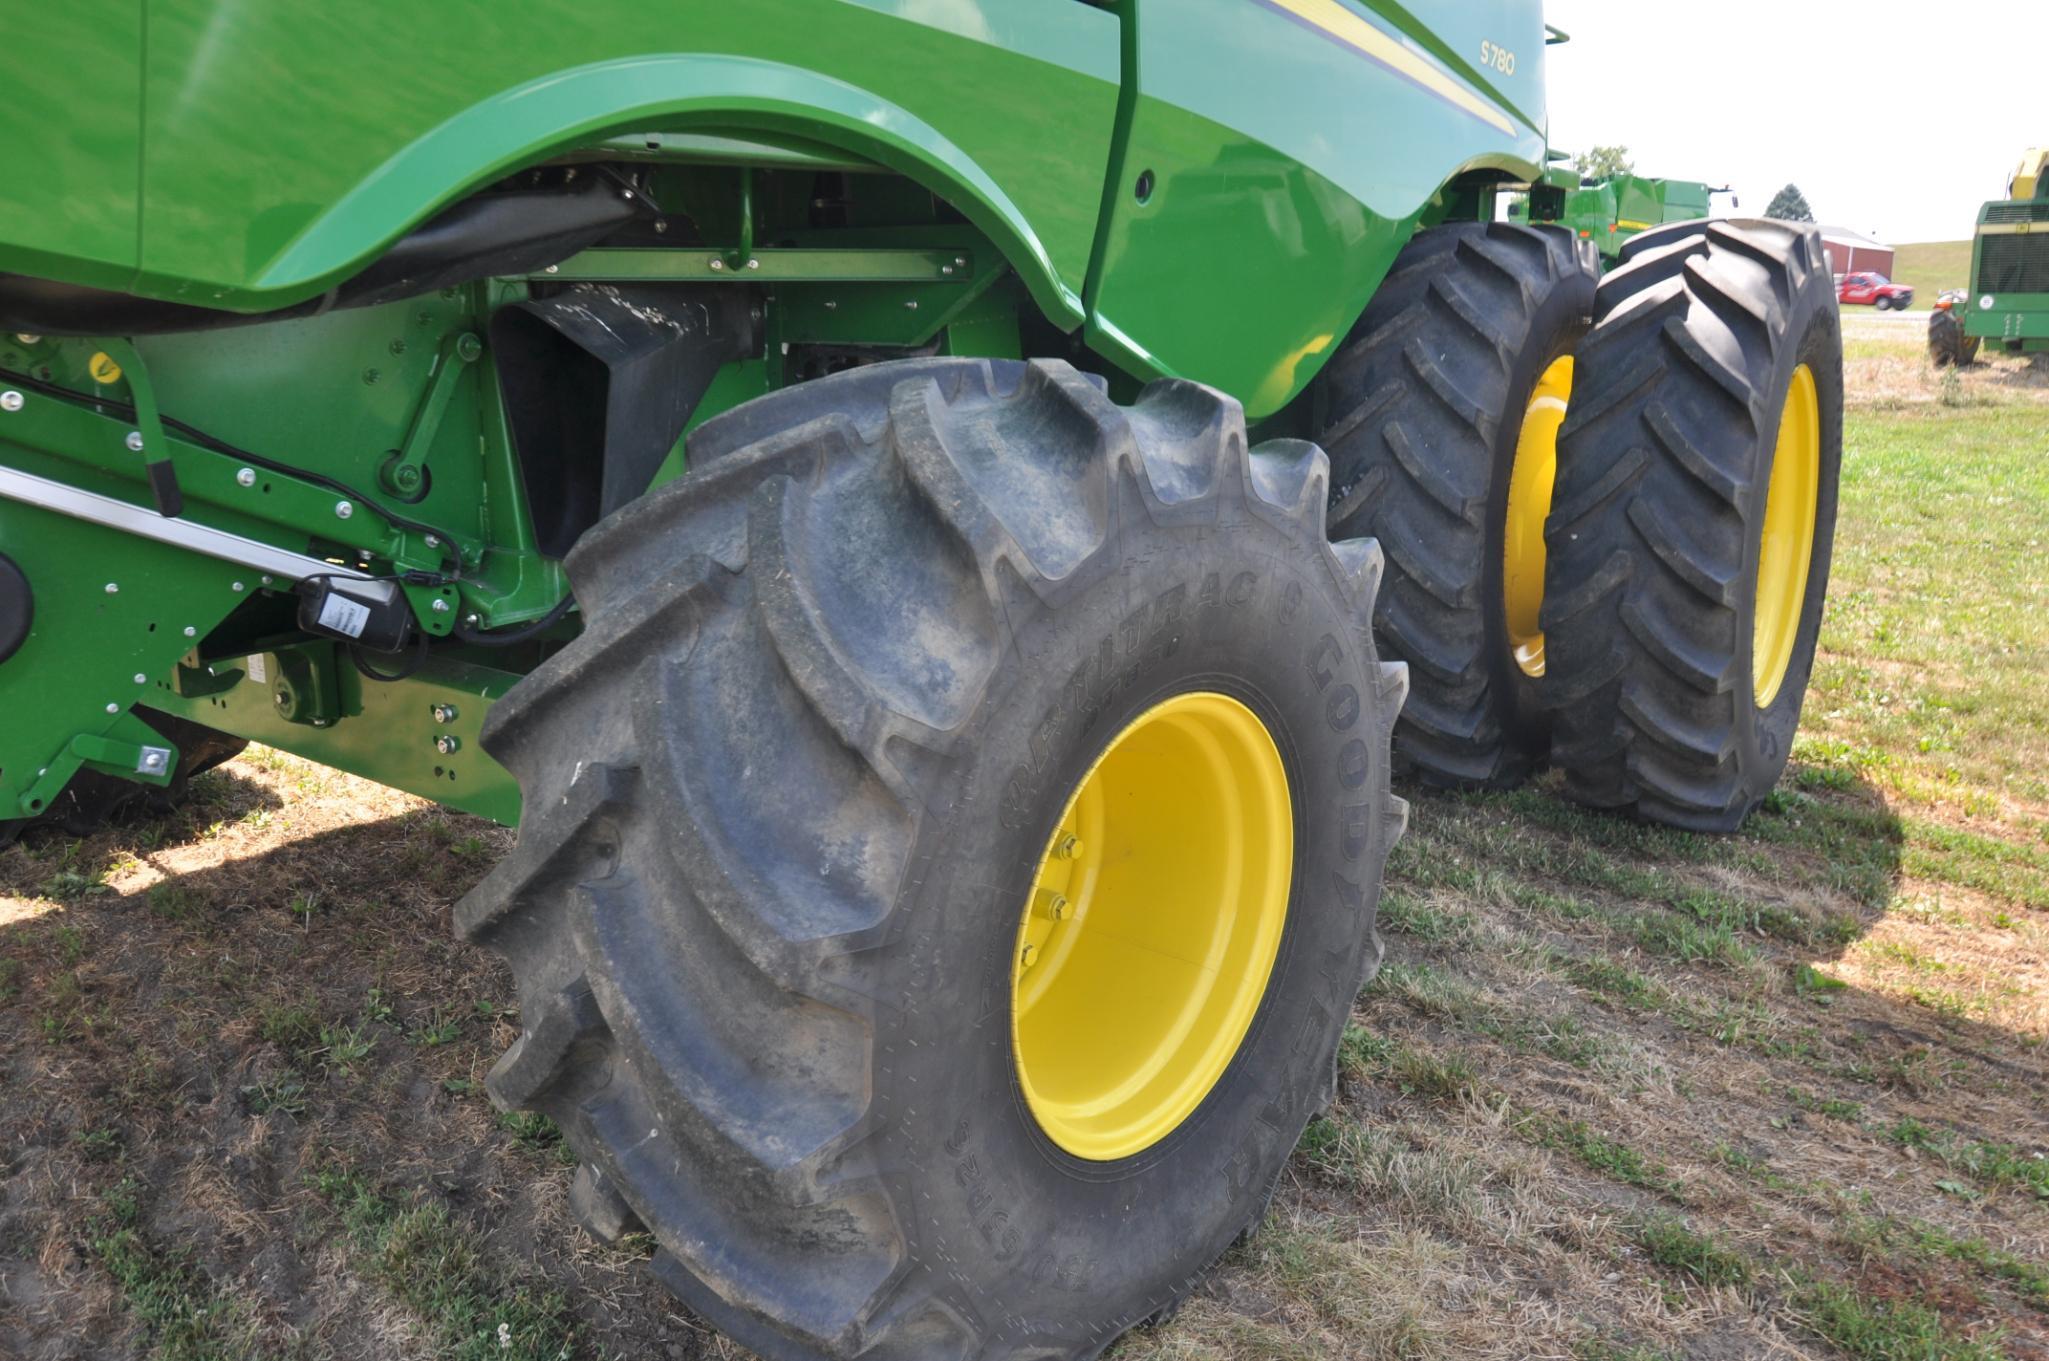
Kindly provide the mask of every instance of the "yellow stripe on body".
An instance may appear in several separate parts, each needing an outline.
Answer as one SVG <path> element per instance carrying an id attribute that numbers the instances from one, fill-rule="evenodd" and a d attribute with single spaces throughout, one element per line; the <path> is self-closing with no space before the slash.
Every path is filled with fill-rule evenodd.
<path id="1" fill-rule="evenodd" d="M 1506 135 L 1515 135 L 1515 126 L 1496 106 L 1476 95 L 1463 84 L 1336 0 L 1263 0 L 1267 4 L 1299 18 L 1494 127 Z"/>

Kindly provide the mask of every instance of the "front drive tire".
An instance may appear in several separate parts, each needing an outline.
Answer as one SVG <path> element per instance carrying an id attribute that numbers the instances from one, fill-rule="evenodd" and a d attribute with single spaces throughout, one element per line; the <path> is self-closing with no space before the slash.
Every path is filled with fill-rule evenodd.
<path id="1" fill-rule="evenodd" d="M 1383 652 L 1410 664 L 1413 691 L 1396 730 L 1397 766 L 1439 786 L 1506 787 L 1518 784 L 1544 755 L 1551 724 L 1541 699 L 1543 640 L 1535 625 L 1543 581 L 1542 527 L 1555 451 L 1553 439 L 1573 384 L 1571 356 L 1590 319 L 1598 273 L 1595 253 L 1564 227 L 1497 224 L 1451 224 L 1420 232 L 1403 251 L 1348 341 L 1316 381 L 1317 441 L 1330 452 L 1333 474 L 1332 536 L 1373 535 L 1387 553 L 1387 581 L 1377 604 L 1376 627 Z"/>
<path id="2" fill-rule="evenodd" d="M 567 561 L 587 628 L 493 710 L 482 740 L 520 779 L 527 811 L 516 850 L 458 909 L 458 929 L 505 952 L 519 982 L 524 1032 L 489 1078 L 495 1100 L 552 1115 L 585 1161 L 572 1199 L 601 1234 L 645 1224 L 659 1245 L 654 1269 L 692 1308 L 771 1358 L 1091 1358 L 1127 1328 L 1168 1313 L 1258 1216 L 1305 1123 L 1333 1095 L 1335 1050 L 1355 994 L 1380 954 L 1373 922 L 1382 864 L 1405 811 L 1387 792 L 1387 740 L 1404 687 L 1401 667 L 1378 663 L 1368 627 L 1381 558 L 1371 541 L 1325 542 L 1325 456 L 1299 441 L 1248 448 L 1237 404 L 1192 383 L 1157 382 L 1126 410 L 1066 365 L 932 360 L 875 366 L 786 390 L 711 421 L 692 437 L 692 473 L 592 530 Z M 1120 1124 L 1039 1116 L 1133 1055 L 1132 1035 L 1172 1032 L 1180 995 L 1154 985 L 1209 959 L 1238 902 L 1197 873 L 1244 807 L 1265 817 L 1255 864 L 1283 870 L 1243 1005 L 1211 1037 L 1220 1072 Z M 1023 969 L 1059 967 L 1066 1023 L 1032 1039 Z M 1091 922 L 1142 932 L 1167 969 L 1135 976 Z M 1121 740 L 1165 743 L 1150 776 L 1120 764 Z M 1093 988 L 1080 961 L 1091 941 L 1106 942 Z M 1155 873 L 1174 876 L 1172 901 L 1148 901 Z M 1148 870 L 1119 881 L 1097 852 Z M 1177 727 L 1191 703 L 1221 725 Z"/>
<path id="3" fill-rule="evenodd" d="M 1581 348 L 1574 402 L 1560 440 L 1559 480 L 1547 533 L 1551 561 L 1544 608 L 1558 712 L 1553 752 L 1571 797 L 1697 831 L 1732 831 L 1774 786 L 1787 761 L 1814 659 L 1831 559 L 1842 443 L 1842 349 L 1836 301 L 1818 233 L 1767 220 L 1679 223 L 1633 239 L 1599 290 L 1594 328 Z"/>

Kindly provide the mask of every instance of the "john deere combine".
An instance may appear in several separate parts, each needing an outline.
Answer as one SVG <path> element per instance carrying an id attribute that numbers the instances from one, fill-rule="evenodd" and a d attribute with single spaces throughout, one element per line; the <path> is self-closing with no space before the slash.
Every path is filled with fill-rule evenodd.
<path id="1" fill-rule="evenodd" d="M 1711 215 L 1713 195 L 1728 192 L 1703 183 L 1621 174 L 1602 179 L 1577 181 L 1567 188 L 1557 220 L 1573 231 L 1578 238 L 1593 244 L 1606 268 L 1619 262 L 1623 246 L 1637 234 L 1665 224 L 1705 219 Z M 1529 209 L 1526 200 L 1511 205 L 1510 220 L 1528 221 Z"/>
<path id="2" fill-rule="evenodd" d="M 2009 181 L 2007 197 L 1981 206 L 1974 240 L 1970 289 L 1950 307 L 1939 307 L 1930 320 L 1930 352 L 1939 364 L 1971 362 L 1982 343 L 2015 354 L 2049 354 L 2049 149 L 2029 149 Z"/>
<path id="3" fill-rule="evenodd" d="M 1733 828 L 1780 776 L 1798 719 L 1828 575 L 1840 441 L 1840 340 L 1827 263 L 1812 232 L 1773 222 L 1687 222 L 1635 235 L 1604 280 L 1544 174 L 1545 30 L 1536 0 L 1414 7 L 1335 0 L 695 0 L 466 6 L 133 0 L 24 9 L 1 44 L 0 344 L 0 807 L 22 825 L 104 811 L 123 782 L 161 789 L 251 738 L 520 827 L 517 849 L 457 908 L 457 930 L 504 953 L 518 977 L 523 1032 L 489 1078 L 495 1100 L 553 1115 L 583 1159 L 574 1204 L 599 1235 L 645 1226 L 663 1282 L 750 1347 L 777 1357 L 1084 1357 L 1176 1306 L 1260 1212 L 1305 1123 L 1333 1093 L 1336 1041 L 1381 948 L 1373 923 L 1383 861 L 1406 813 L 1388 786 L 1396 762 L 1434 783 L 1505 786 L 1548 761 L 1585 803 L 1695 828 Z M 1531 193 L 1535 224 L 1493 222 L 1500 193 Z"/>

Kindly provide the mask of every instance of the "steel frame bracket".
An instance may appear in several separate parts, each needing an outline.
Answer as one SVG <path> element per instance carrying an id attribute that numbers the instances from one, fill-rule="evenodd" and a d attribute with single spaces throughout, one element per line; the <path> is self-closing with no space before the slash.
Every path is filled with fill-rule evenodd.
<path id="1" fill-rule="evenodd" d="M 386 490 L 410 504 L 424 498 L 428 488 L 427 459 L 464 369 L 484 353 L 480 337 L 464 328 L 445 336 L 436 355 L 432 380 L 414 415 L 401 449 L 381 468 L 380 479 Z"/>
<path id="2" fill-rule="evenodd" d="M 77 734 L 57 752 L 39 772 L 37 780 L 21 796 L 18 807 L 21 816 L 33 816 L 45 810 L 82 766 L 146 784 L 166 787 L 174 776 L 178 755 L 176 748 L 136 715 L 124 712 L 114 719 L 103 734 Z"/>

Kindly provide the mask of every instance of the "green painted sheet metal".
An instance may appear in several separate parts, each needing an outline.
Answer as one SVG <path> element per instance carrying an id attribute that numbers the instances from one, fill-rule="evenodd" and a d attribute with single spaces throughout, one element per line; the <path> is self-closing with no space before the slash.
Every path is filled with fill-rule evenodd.
<path id="1" fill-rule="evenodd" d="M 1240 398 L 1254 418 L 1276 411 L 1305 385 L 1354 323 L 1403 244 L 1449 177 L 1466 168 L 1492 167 L 1525 181 L 1541 173 L 1545 141 L 1491 90 L 1425 49 L 1383 13 L 1333 0 L 1137 0 L 1130 132 L 1111 193 L 1090 301 L 1090 343 L 1138 376 L 1177 375 L 1212 383 Z M 1513 52 L 1524 75 L 1543 60 L 1540 4 L 1525 2 L 1448 5 L 1431 19 L 1439 39 L 1478 55 L 1482 44 Z M 1285 86 L 1246 76 L 1261 71 L 1286 72 Z"/>
<path id="2" fill-rule="evenodd" d="M 0 819 L 40 812 L 22 804 L 43 770 L 57 762 L 76 737 L 108 734 L 194 644 L 247 598 L 257 576 L 224 563 L 0 498 L 0 545 L 35 586 L 34 623 L 23 646 L 0 670 Z M 0 462 L 19 467 L 10 448 L 0 443 Z"/>
<path id="3" fill-rule="evenodd" d="M 362 550 L 411 569 L 435 569 L 445 557 L 420 531 L 394 528 L 375 506 L 436 529 L 441 544 L 458 549 L 464 561 L 463 601 L 498 625 L 546 613 L 564 589 L 559 565 L 532 556 L 530 522 L 490 363 L 466 363 L 454 379 L 428 445 L 410 450 L 426 469 L 425 488 L 408 501 L 384 486 L 379 475 L 394 464 L 436 393 L 435 370 L 453 340 L 481 334 L 479 290 L 460 289 L 399 303 L 253 327 L 145 338 L 139 341 L 164 412 L 241 448 L 310 474 L 342 480 L 364 496 L 345 495 L 305 477 L 260 467 L 242 481 L 243 462 L 174 435 L 169 452 L 193 520 L 296 552 Z M 39 400 L 0 429 L 23 447 L 0 462 L 140 503 L 147 502 L 141 459 L 121 447 L 127 424 L 76 406 Z M 124 401 L 129 397 L 127 377 L 100 388 L 85 375 L 97 342 L 44 340 L 31 348 L 0 340 L 0 368 L 48 370 L 55 381 Z M 446 615 L 424 620 L 430 631 L 447 632 Z"/>
<path id="4" fill-rule="evenodd" d="M 477 5 L 397 3 L 309 6 L 284 0 L 150 0 L 143 117 L 148 128 L 139 273 L 110 258 L 52 272 L 78 282 L 246 311 L 280 306 L 330 287 L 437 208 L 520 165 L 625 133 L 755 133 L 806 139 L 908 174 L 948 197 L 1007 251 L 1048 313 L 1076 323 L 1118 93 L 1116 16 L 1071 0 L 680 0 L 654 9 L 636 0 L 593 0 L 571 7 L 530 0 Z M 70 184 L 130 186 L 136 177 L 135 147 L 101 140 L 50 150 Z M 70 66 L 47 102 L 0 102 L 0 145 L 37 144 L 56 109 L 72 118 L 85 84 Z M 0 234 L 0 268 L 21 269 L 67 239 L 56 223 L 32 218 Z M 6 71 L 31 58 L 9 53 Z"/>
<path id="5" fill-rule="evenodd" d="M 2026 352 L 2039 353 L 2049 348 L 2049 200 L 2038 187 L 2036 197 L 1992 201 L 1981 206 L 1974 240 L 1970 297 L 1963 315 L 1965 333 Z"/>
<path id="6" fill-rule="evenodd" d="M 2049 293 L 2023 294 L 1974 294 L 1965 313 L 1964 333 L 1998 344 L 2008 344 L 2022 352 L 2037 353 L 2049 348 Z M 1992 299 L 1992 307 L 1983 305 L 1986 298 Z"/>
<path id="7" fill-rule="evenodd" d="M 0 19 L 0 163 L 6 178 L 0 190 L 0 268 L 52 277 L 90 277 L 111 280 L 132 276 L 137 262 L 139 217 L 138 176 L 142 128 L 140 116 L 143 0 L 101 0 L 92 4 L 13 4 Z"/>
<path id="8" fill-rule="evenodd" d="M 433 659 L 413 678 L 393 683 L 368 682 L 344 662 L 335 672 L 343 718 L 320 728 L 280 716 L 271 688 L 281 663 L 278 652 L 260 652 L 213 664 L 229 687 L 214 694 L 179 696 L 166 681 L 153 687 L 143 703 L 202 724 L 270 745 L 510 825 L 518 821 L 521 797 L 512 776 L 481 750 L 476 737 L 490 705 L 520 679 L 516 674 L 457 659 Z M 445 751 L 436 743 L 452 740 L 452 749 Z"/>
<path id="9" fill-rule="evenodd" d="M 1542 128 L 1546 122 L 1545 91 L 1550 28 L 1543 23 L 1541 2 L 1533 0 L 1376 0 L 1369 7 L 1391 28 L 1472 85 L 1484 89 L 1524 126 Z"/>

